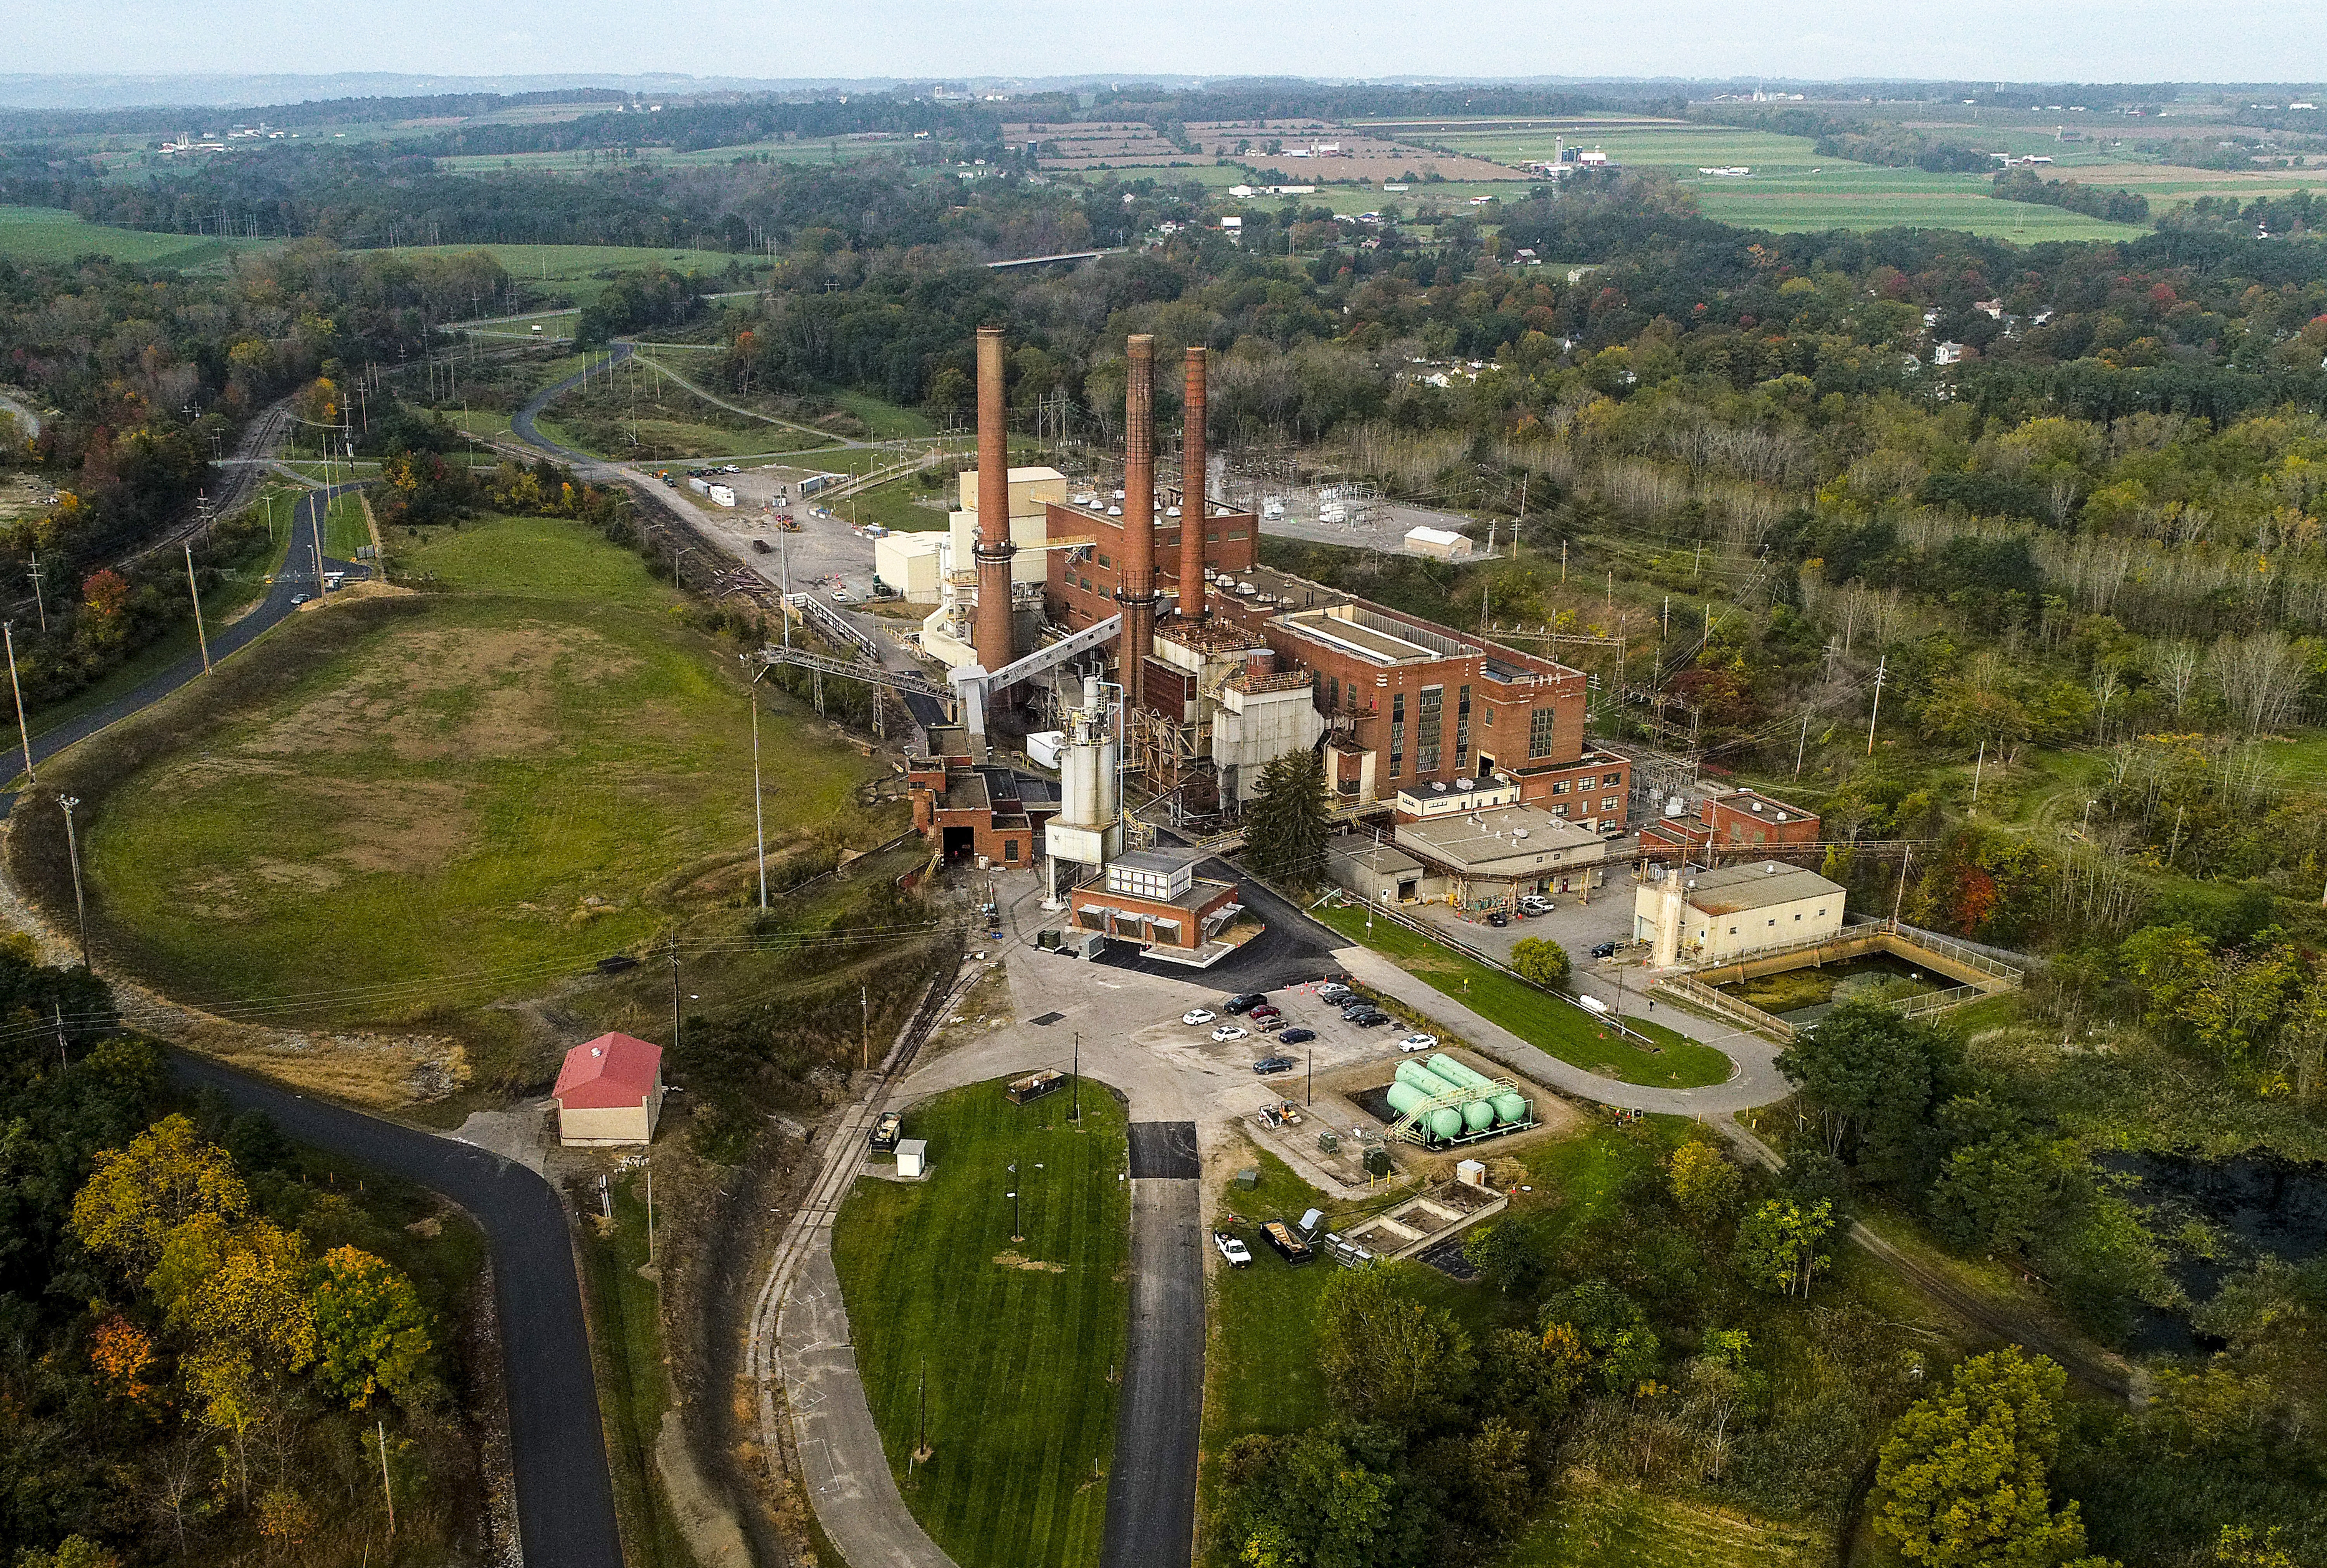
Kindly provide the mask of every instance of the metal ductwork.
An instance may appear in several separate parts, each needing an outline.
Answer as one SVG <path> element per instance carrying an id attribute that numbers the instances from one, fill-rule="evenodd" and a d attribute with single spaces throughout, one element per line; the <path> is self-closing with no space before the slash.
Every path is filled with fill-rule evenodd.
<path id="1" fill-rule="evenodd" d="M 1145 708 L 1144 667 L 1152 649 L 1155 606 L 1154 431 L 1153 394 L 1154 338 L 1141 333 L 1128 339 L 1123 518 L 1124 562 L 1117 597 L 1122 608 L 1124 632 L 1121 647 L 1122 678 L 1132 710 Z"/>
<path id="2" fill-rule="evenodd" d="M 980 665 L 993 671 L 1013 663 L 1012 578 L 1014 552 L 1011 530 L 1003 330 L 998 327 L 980 327 L 977 336 L 978 469 L 978 534 L 973 549 L 978 596 L 973 641 Z"/>
<path id="3" fill-rule="evenodd" d="M 1181 539 L 1179 568 L 1179 611 L 1183 620 L 1202 620 L 1207 611 L 1203 565 L 1208 526 L 1206 420 L 1207 350 L 1191 346 L 1186 351 L 1184 377 Z"/>

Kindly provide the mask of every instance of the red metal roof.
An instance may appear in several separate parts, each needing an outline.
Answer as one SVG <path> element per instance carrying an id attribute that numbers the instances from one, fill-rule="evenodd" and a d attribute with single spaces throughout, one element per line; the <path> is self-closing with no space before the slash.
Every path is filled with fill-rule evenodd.
<path id="1" fill-rule="evenodd" d="M 571 1050 L 566 1055 L 553 1094 L 564 1108 L 613 1108 L 639 1106 L 652 1093 L 659 1079 L 661 1047 L 619 1032 L 609 1033 Z"/>

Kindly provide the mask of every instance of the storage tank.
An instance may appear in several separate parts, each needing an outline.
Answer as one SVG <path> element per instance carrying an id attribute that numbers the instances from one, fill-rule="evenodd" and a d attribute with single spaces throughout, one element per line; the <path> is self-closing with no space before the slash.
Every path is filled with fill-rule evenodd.
<path id="1" fill-rule="evenodd" d="M 1432 1135 L 1442 1142 L 1459 1136 L 1464 1125 L 1464 1118 L 1453 1108 L 1441 1107 L 1422 1112 L 1416 1119 Z M 1387 1097 L 1392 1107 L 1402 1115 L 1411 1114 L 1425 1105 L 1434 1097 L 1403 1081 L 1396 1081 L 1389 1086 Z"/>
<path id="2" fill-rule="evenodd" d="M 1496 1117 L 1507 1125 L 1515 1125 L 1528 1119 L 1529 1107 L 1525 1098 L 1514 1090 L 1495 1086 L 1491 1079 L 1442 1051 L 1429 1057 L 1427 1066 L 1434 1075 L 1463 1087 L 1487 1090 Z"/>
<path id="3" fill-rule="evenodd" d="M 1473 1086 L 1453 1082 L 1435 1074 L 1420 1063 L 1409 1060 L 1399 1063 L 1396 1075 L 1399 1081 L 1426 1095 L 1434 1097 L 1460 1092 Z M 1494 1125 L 1495 1112 L 1488 1100 L 1482 1097 L 1464 1102 L 1460 1107 L 1461 1118 L 1471 1132 L 1484 1132 Z"/>

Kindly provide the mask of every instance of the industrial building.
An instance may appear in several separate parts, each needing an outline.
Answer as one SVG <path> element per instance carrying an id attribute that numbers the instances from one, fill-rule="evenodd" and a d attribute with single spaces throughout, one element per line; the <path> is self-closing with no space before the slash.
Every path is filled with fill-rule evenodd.
<path id="1" fill-rule="evenodd" d="M 1820 817 L 1745 787 L 1704 798 L 1695 817 L 1686 814 L 1685 801 L 1677 794 L 1666 803 L 1663 812 L 1641 828 L 1640 849 L 1645 859 L 1714 865 L 1723 852 L 1762 856 L 1780 849 L 1814 849 L 1820 841 Z"/>
<path id="2" fill-rule="evenodd" d="M 1107 864 L 1102 881 L 1074 889 L 1070 898 L 1072 928 L 1138 944 L 1147 955 L 1204 966 L 1236 950 L 1235 927 L 1244 910 L 1236 883 L 1196 877 L 1193 870 L 1203 856 L 1200 851 L 1129 851 Z"/>
<path id="3" fill-rule="evenodd" d="M 619 1032 L 604 1034 L 567 1051 L 552 1095 L 558 1108 L 559 1139 L 565 1147 L 650 1143 L 665 1091 L 659 1073 L 661 1049 L 651 1043 Z"/>
<path id="4" fill-rule="evenodd" d="M 1699 872 L 1668 868 L 1635 889 L 1634 938 L 1651 945 L 1651 963 L 1660 967 L 1722 962 L 1755 952 L 1836 936 L 1844 924 L 1845 888 L 1817 873 L 1771 860 Z"/>
<path id="5" fill-rule="evenodd" d="M 1596 831 L 1533 807 L 1511 806 L 1469 814 L 1398 822 L 1393 831 L 1394 845 L 1423 863 L 1426 873 L 1419 891 L 1425 899 L 1444 896 L 1459 909 L 1508 907 L 1529 894 L 1574 894 L 1584 896 L 1604 881 L 1605 842 Z"/>

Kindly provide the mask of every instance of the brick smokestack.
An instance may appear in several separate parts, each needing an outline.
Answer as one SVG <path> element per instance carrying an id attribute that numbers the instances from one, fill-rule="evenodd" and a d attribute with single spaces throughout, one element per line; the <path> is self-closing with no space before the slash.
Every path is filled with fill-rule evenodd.
<path id="1" fill-rule="evenodd" d="M 1179 577 L 1179 612 L 1183 621 L 1201 621 L 1206 612 L 1206 586 L 1203 573 L 1208 519 L 1206 428 L 1207 350 L 1192 346 L 1186 350 L 1183 399 L 1182 485 Z"/>
<path id="2" fill-rule="evenodd" d="M 998 327 L 980 327 L 977 338 L 978 446 L 978 534 L 973 549 L 978 597 L 973 640 L 978 661 L 990 674 L 1013 661 L 1011 596 L 1014 545 L 1011 538 L 1003 331 Z"/>
<path id="3" fill-rule="evenodd" d="M 1118 596 L 1124 620 L 1121 640 L 1123 677 L 1130 707 L 1144 707 L 1144 665 L 1151 650 L 1155 605 L 1153 417 L 1154 338 L 1142 333 L 1128 339 L 1123 513 L 1124 565 Z"/>

